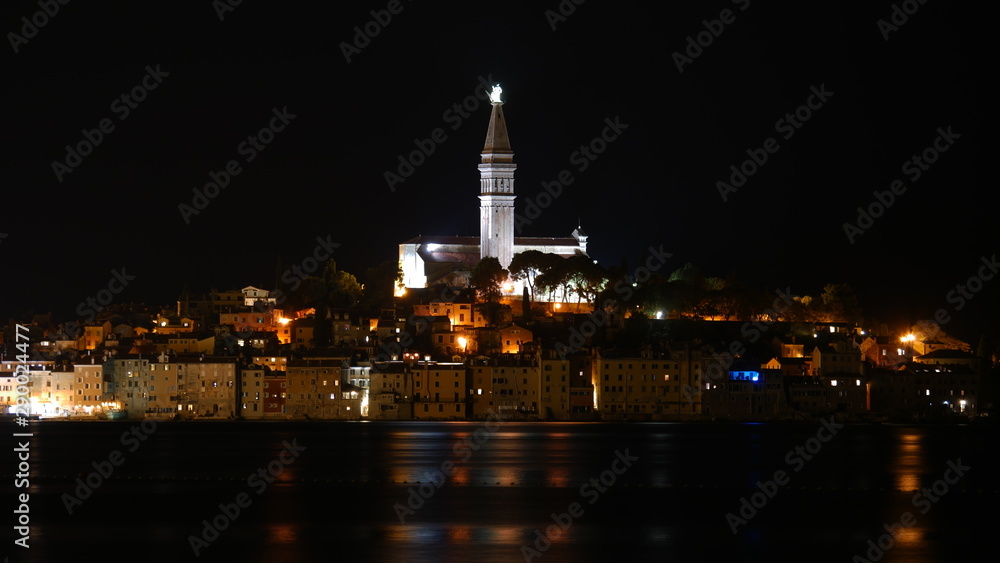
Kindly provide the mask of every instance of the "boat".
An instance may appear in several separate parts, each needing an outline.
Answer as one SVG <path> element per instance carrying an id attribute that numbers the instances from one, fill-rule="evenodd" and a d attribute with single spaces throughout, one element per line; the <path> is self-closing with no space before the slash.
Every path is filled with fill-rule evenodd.
<path id="1" fill-rule="evenodd" d="M 123 409 L 111 409 L 106 412 L 108 420 L 122 420 L 127 418 L 127 411 Z"/>

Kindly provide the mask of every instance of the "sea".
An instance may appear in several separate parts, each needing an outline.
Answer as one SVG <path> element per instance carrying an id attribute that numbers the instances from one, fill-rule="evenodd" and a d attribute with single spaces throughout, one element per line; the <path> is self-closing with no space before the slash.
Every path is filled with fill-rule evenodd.
<path id="1" fill-rule="evenodd" d="M 10 443 L 2 463 L 8 540 L 0 556 L 11 562 L 103 561 L 352 562 L 706 562 L 809 561 L 905 563 L 995 560 L 994 533 L 1000 492 L 995 424 L 935 425 L 847 424 L 829 418 L 793 423 L 582 423 L 487 421 L 450 422 L 90 421 L 33 420 L 25 428 L 4 420 Z"/>

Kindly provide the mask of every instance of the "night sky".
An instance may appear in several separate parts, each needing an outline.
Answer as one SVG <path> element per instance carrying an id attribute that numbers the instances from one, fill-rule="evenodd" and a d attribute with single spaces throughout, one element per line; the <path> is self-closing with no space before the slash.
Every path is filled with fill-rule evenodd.
<path id="1" fill-rule="evenodd" d="M 5 154 L 0 166 L 5 198 L 0 224 L 4 319 L 30 311 L 69 316 L 80 301 L 106 287 L 115 268 L 136 277 L 116 299 L 171 305 L 186 280 L 194 291 L 274 285 L 277 257 L 287 267 L 312 254 L 318 237 L 335 241 L 338 266 L 360 276 L 367 267 L 398 257 L 398 243 L 418 235 L 479 235 L 478 169 L 490 105 L 475 96 L 482 79 L 499 83 L 516 164 L 517 213 L 565 169 L 574 181 L 521 232 L 526 236 L 567 236 L 580 222 L 590 238 L 590 254 L 607 267 L 627 259 L 633 268 L 649 246 L 673 253 L 664 274 L 692 261 L 708 275 L 734 274 L 752 287 L 818 296 L 825 283 L 844 282 L 856 287 L 867 316 L 877 316 L 901 328 L 947 307 L 952 320 L 944 329 L 974 342 L 996 304 L 999 281 L 983 281 L 959 311 L 949 292 L 978 273 L 998 249 L 981 123 L 986 79 L 995 69 L 982 63 L 990 34 L 977 7 L 935 1 L 902 3 L 892 29 L 892 2 L 777 6 L 755 0 L 674 3 L 618 2 L 360 2 L 323 4 L 246 2 L 218 14 L 220 2 L 68 3 L 35 30 L 23 28 L 41 8 L 36 2 L 8 2 L 3 5 Z M 178 210 L 232 160 L 240 169 L 197 215 Z M 896 180 L 901 193 L 862 234 L 843 229 Z M 718 183 L 767 145 L 772 150 L 739 189 L 720 195 Z M 435 150 L 390 190 L 384 175 L 417 148 L 416 140 Z M 108 130 L 88 155 L 66 171 L 67 145 L 75 147 L 103 122 Z M 591 161 L 576 152 L 604 133 L 608 120 L 626 125 Z M 282 127 L 260 151 L 241 144 L 272 122 Z M 934 164 L 908 163 L 933 146 L 943 130 Z M 137 88 L 142 101 L 121 99 Z M 375 37 L 357 37 L 366 24 Z M 271 120 L 286 111 L 286 123 Z"/>

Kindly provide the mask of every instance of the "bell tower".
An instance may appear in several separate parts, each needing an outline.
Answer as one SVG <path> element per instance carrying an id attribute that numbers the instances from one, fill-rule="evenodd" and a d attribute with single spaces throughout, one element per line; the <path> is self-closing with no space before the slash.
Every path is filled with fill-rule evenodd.
<path id="1" fill-rule="evenodd" d="M 485 144 L 478 167 L 480 173 L 481 259 L 489 256 L 497 258 L 503 268 L 508 268 L 513 256 L 514 226 L 514 204 L 515 196 L 513 190 L 515 165 L 507 131 L 500 98 L 501 89 L 499 85 L 495 85 L 490 95 L 492 110 Z"/>

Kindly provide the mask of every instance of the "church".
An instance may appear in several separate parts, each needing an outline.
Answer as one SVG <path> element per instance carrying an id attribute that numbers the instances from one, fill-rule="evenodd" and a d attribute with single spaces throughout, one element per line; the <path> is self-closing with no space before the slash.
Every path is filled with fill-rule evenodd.
<path id="1" fill-rule="evenodd" d="M 403 276 L 403 285 L 407 288 L 420 288 L 442 283 L 453 286 L 467 285 L 472 268 L 484 257 L 496 257 L 504 268 L 508 268 L 515 254 L 531 250 L 568 257 L 576 255 L 586 255 L 587 237 L 579 227 L 566 237 L 515 237 L 514 190 L 514 173 L 516 169 L 500 98 L 501 88 L 496 85 L 490 95 L 492 109 L 485 142 L 478 168 L 480 172 L 480 236 L 419 236 L 399 244 L 399 258 Z M 506 294 L 520 295 L 520 284 L 513 283 L 504 288 Z"/>

